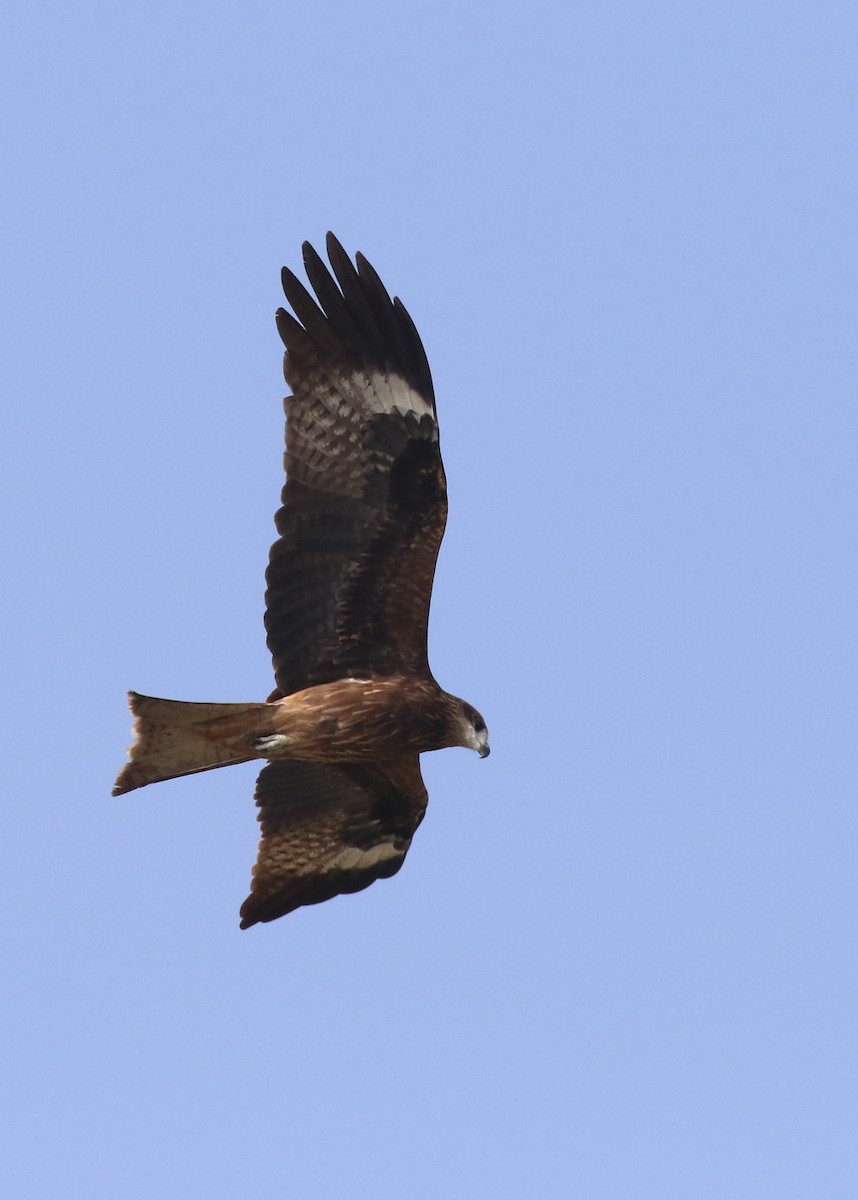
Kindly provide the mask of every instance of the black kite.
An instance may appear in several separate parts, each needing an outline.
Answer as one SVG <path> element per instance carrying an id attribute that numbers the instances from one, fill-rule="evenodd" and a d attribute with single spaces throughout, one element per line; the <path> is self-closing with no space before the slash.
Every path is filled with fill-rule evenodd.
<path id="1" fill-rule="evenodd" d="M 130 692 L 136 739 L 114 789 L 114 796 L 154 782 L 254 759 L 266 759 L 255 789 L 262 835 L 249 896 L 241 908 L 241 928 L 362 888 L 399 870 L 428 803 L 419 765 L 419 753 L 451 746 L 468 746 L 484 757 L 489 753 L 486 723 L 471 705 L 441 690 L 431 674 L 426 653 L 431 584 L 448 511 L 434 395 L 427 358 L 414 324 L 398 298 L 392 301 L 376 273 L 360 253 L 355 266 L 331 233 L 326 242 L 335 279 L 309 244 L 303 244 L 304 265 L 318 303 L 289 269 L 282 270 L 283 289 L 295 315 L 278 309 L 277 324 L 286 351 L 286 478 L 268 570 L 265 621 L 277 687 L 266 703 L 200 704 L 157 699 Z"/>

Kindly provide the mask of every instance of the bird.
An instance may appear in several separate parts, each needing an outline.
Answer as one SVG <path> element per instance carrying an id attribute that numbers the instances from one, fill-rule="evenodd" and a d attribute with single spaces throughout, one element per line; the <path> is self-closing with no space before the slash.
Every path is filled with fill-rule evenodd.
<path id="1" fill-rule="evenodd" d="M 331 232 L 325 241 L 331 269 L 307 241 L 302 246 L 306 278 L 315 295 L 285 266 L 282 287 L 291 312 L 278 308 L 275 323 L 285 347 L 285 478 L 266 575 L 265 625 L 276 687 L 265 702 L 235 704 L 176 701 L 129 692 L 134 741 L 113 789 L 115 797 L 149 784 L 250 760 L 265 760 L 254 790 L 261 836 L 249 894 L 239 910 L 242 930 L 367 886 L 400 870 L 429 799 L 420 768 L 421 753 L 459 745 L 489 755 L 487 723 L 473 705 L 441 689 L 429 668 L 427 638 L 431 590 L 447 516 L 446 480 L 440 452 L 436 402 L 428 359 L 414 323 L 398 296 L 392 300 L 376 271 L 359 251 L 353 261 Z"/>

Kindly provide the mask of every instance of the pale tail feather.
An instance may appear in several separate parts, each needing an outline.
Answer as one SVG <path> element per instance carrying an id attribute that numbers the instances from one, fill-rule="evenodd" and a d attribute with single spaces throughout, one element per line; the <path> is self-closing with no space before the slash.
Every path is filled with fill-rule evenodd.
<path id="1" fill-rule="evenodd" d="M 129 703 L 136 720 L 134 726 L 135 740 L 129 751 L 130 759 L 118 776 L 113 791 L 114 796 L 152 783 L 250 760 L 259 756 L 246 748 L 251 734 L 268 732 L 269 704 L 237 704 L 197 703 L 161 699 L 129 692 Z"/>

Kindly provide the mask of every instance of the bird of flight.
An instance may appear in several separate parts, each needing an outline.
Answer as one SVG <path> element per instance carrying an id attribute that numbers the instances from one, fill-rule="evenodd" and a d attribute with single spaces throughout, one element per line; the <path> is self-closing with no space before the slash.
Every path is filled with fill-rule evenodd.
<path id="1" fill-rule="evenodd" d="M 155 782 L 255 759 L 267 760 L 255 786 L 262 835 L 249 895 L 240 910 L 242 929 L 364 887 L 399 870 L 429 799 L 420 772 L 419 753 L 457 745 L 489 755 L 486 723 L 472 705 L 443 691 L 432 676 L 427 657 L 428 616 L 435 565 L 446 522 L 447 503 L 433 386 L 426 354 L 414 324 L 398 297 L 391 300 L 376 272 L 359 252 L 355 265 L 331 233 L 326 245 L 334 277 L 308 242 L 303 245 L 304 266 L 316 300 L 290 270 L 282 269 L 283 290 L 294 314 L 277 310 L 277 328 L 286 347 L 286 477 L 267 574 L 265 627 L 277 686 L 265 703 L 190 703 L 130 694 L 135 740 L 112 793 L 118 795 Z"/>

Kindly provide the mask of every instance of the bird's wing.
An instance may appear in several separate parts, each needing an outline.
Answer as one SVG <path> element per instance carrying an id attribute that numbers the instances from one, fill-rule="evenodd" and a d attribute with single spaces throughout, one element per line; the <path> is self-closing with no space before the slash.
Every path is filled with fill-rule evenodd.
<path id="1" fill-rule="evenodd" d="M 323 902 L 339 894 L 360 891 L 379 878 L 387 878 L 399 870 L 426 809 L 427 797 L 417 755 L 380 764 L 332 764 L 289 761 L 270 763 L 260 772 L 256 792 L 262 834 L 250 892 L 240 911 L 242 928 L 276 919 L 301 906 Z"/>
<path id="2" fill-rule="evenodd" d="M 391 299 L 371 265 L 358 253 L 357 269 L 332 234 L 326 242 L 334 278 L 308 242 L 303 247 L 305 268 L 318 304 L 294 274 L 283 268 L 283 289 L 296 316 L 279 309 L 276 323 L 287 350 L 284 371 L 293 394 L 286 398 L 286 480 L 276 521 L 279 537 L 272 547 L 266 578 L 266 627 L 278 688 L 284 696 L 308 686 L 348 676 L 429 672 L 427 656 L 428 614 L 436 560 L 446 521 L 447 503 L 431 375 L 420 338 L 401 301 Z"/>

